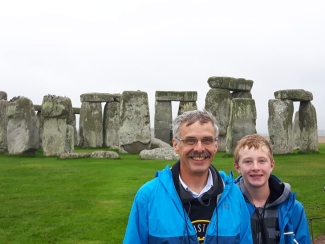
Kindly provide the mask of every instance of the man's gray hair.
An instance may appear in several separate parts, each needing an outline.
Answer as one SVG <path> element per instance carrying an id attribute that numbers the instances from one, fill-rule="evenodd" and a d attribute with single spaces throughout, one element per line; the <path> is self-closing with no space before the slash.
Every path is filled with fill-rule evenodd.
<path id="1" fill-rule="evenodd" d="M 173 137 L 175 138 L 179 138 L 181 123 L 185 123 L 187 127 L 193 124 L 197 121 L 200 121 L 201 124 L 211 122 L 214 126 L 215 132 L 215 136 L 217 139 L 218 135 L 218 126 L 217 126 L 215 117 L 209 112 L 204 109 L 203 110 L 199 110 L 187 111 L 180 115 L 176 117 L 173 121 Z"/>

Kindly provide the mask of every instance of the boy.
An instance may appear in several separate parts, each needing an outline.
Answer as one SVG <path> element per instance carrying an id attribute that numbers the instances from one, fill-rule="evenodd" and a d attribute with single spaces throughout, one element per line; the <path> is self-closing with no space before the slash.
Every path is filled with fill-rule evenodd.
<path id="1" fill-rule="evenodd" d="M 267 140 L 263 137 L 257 134 L 253 134 L 244 137 L 238 142 L 234 152 L 234 166 L 237 172 L 242 175 L 234 181 L 240 188 L 244 196 L 249 211 L 251 215 L 251 225 L 254 244 L 277 243 L 311 243 L 307 220 L 303 205 L 295 199 L 295 194 L 290 191 L 290 185 L 282 182 L 271 173 L 275 164 L 271 148 Z"/>

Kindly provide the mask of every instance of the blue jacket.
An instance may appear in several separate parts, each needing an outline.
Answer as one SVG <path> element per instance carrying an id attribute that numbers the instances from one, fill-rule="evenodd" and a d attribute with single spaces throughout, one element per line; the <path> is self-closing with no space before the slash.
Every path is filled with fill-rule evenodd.
<path id="1" fill-rule="evenodd" d="M 308 222 L 303 205 L 296 199 L 296 194 L 291 192 L 287 195 L 289 196 L 277 206 L 278 216 L 278 221 L 280 233 L 280 244 L 293 243 L 306 244 L 310 244 L 311 240 L 309 231 Z M 251 216 L 255 213 L 255 206 L 247 200 L 246 204 Z M 275 176 L 271 175 L 272 178 L 279 182 L 281 181 Z M 241 175 L 234 181 L 237 183 L 240 181 Z M 290 187 L 286 182 L 285 184 L 286 188 Z"/>
<path id="2" fill-rule="evenodd" d="M 172 173 L 168 165 L 164 170 L 157 172 L 156 178 L 144 184 L 139 190 L 136 195 L 132 206 L 126 231 L 123 244 L 144 244 L 150 243 L 154 244 L 165 243 L 170 243 L 199 244 L 198 239 L 194 228 L 187 214 L 184 210 L 182 203 L 174 185 Z M 223 180 L 225 187 L 220 197 L 215 210 L 208 226 L 204 243 L 232 244 L 239 243 L 252 243 L 250 224 L 250 216 L 246 207 L 245 201 L 240 190 L 234 183 L 232 177 L 228 177 L 224 172 L 219 172 Z"/>

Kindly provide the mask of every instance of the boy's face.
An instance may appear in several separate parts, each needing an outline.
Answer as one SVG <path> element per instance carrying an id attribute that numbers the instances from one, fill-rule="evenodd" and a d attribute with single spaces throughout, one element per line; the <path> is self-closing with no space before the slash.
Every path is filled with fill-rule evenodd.
<path id="1" fill-rule="evenodd" d="M 239 151 L 239 160 L 238 164 L 234 163 L 234 166 L 237 172 L 241 174 L 244 180 L 245 185 L 247 189 L 260 188 L 268 188 L 268 180 L 272 171 L 274 167 L 275 162 L 270 160 L 269 153 L 268 149 L 264 146 L 262 146 L 258 149 L 253 148 L 249 149 L 246 147 Z"/>

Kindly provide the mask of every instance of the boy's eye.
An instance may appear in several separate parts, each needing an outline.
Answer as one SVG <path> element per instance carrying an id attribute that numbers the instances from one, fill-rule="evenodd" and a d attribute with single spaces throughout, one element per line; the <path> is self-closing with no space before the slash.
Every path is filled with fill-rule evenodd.
<path id="1" fill-rule="evenodd" d="M 245 164 L 248 164 L 252 162 L 249 160 L 244 161 Z"/>

